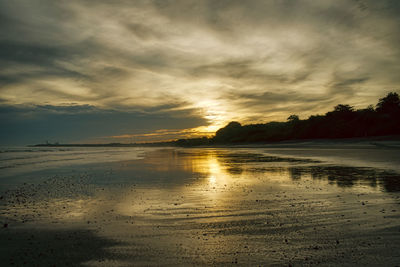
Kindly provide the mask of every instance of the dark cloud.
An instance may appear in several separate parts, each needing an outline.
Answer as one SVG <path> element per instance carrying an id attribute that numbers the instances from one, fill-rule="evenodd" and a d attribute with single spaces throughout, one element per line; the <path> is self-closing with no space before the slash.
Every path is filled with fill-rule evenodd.
<path id="1" fill-rule="evenodd" d="M 267 120 L 277 114 L 285 114 L 280 119 L 284 120 L 288 110 L 292 113 L 300 114 L 304 117 L 308 115 L 314 114 L 323 108 L 331 109 L 334 102 L 330 96 L 325 94 L 299 94 L 294 91 L 286 92 L 279 93 L 267 92 L 259 95 L 251 94 L 231 94 L 225 97 L 232 99 L 232 101 L 236 101 L 236 105 L 244 109 L 250 109 L 258 115 L 252 117 L 246 118 L 247 120 L 263 121 Z M 279 106 L 275 105 L 279 102 Z"/>
<path id="2" fill-rule="evenodd" d="M 190 75 L 197 77 L 217 77 L 223 79 L 225 78 L 244 81 L 253 84 L 266 84 L 274 82 L 282 85 L 289 84 L 298 83 L 307 79 L 312 72 L 308 69 L 301 69 L 293 73 L 287 73 L 283 72 L 277 73 L 269 73 L 263 70 L 257 69 L 257 64 L 268 61 L 268 57 L 264 59 L 254 60 L 246 60 L 218 62 L 213 64 L 197 66 L 190 71 Z"/>
<path id="3" fill-rule="evenodd" d="M 133 112 L 103 109 L 88 105 L 56 106 L 51 105 L 33 106 L 29 107 L 25 106 L 11 106 L 1 105 L 0 110 L 0 140 L 2 145 L 18 144 L 16 145 L 41 143 L 47 140 L 53 142 L 57 141 L 62 142 L 78 142 L 103 139 L 107 141 L 113 141 L 108 137 L 129 134 L 147 134 L 155 131 L 159 129 L 179 129 L 192 128 L 208 124 L 204 119 L 194 114 L 195 110 L 169 111 L 164 111 L 165 107 L 160 107 L 158 111 L 154 106 L 151 111 L 138 112 L 140 111 Z M 128 141 L 143 141 L 134 138 Z"/>
<path id="4" fill-rule="evenodd" d="M 124 23 L 127 29 L 137 37 L 144 40 L 160 39 L 165 38 L 165 34 L 161 32 L 155 30 L 148 26 L 144 24 L 132 22 L 126 22 L 128 23 Z"/>
<path id="5" fill-rule="evenodd" d="M 356 90 L 360 88 L 358 87 L 361 86 L 369 80 L 369 77 L 352 78 L 344 77 L 340 77 L 340 75 L 338 75 L 334 77 L 332 84 L 329 85 L 331 90 L 331 94 L 336 94 L 353 95 Z"/>
<path id="6" fill-rule="evenodd" d="M 63 48 L 49 46 L 28 44 L 15 42 L 7 42 L 3 41 L 0 45 L 0 57 L 2 61 L 8 62 L 12 62 L 28 64 L 41 65 L 51 65 L 55 59 L 70 56 L 68 51 L 61 49 Z"/>

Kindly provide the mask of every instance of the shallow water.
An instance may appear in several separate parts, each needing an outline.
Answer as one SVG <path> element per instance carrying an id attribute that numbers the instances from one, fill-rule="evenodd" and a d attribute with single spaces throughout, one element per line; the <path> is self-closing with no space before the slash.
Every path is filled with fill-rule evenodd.
<path id="1" fill-rule="evenodd" d="M 166 148 L 73 148 L 63 151 L 55 149 L 48 151 L 3 151 L 1 159 L 2 164 L 0 209 L 1 262 L 24 264 L 105 266 L 158 265 L 349 265 L 400 265 L 400 176 L 396 170 L 397 150 L 389 149 L 386 154 L 383 149 L 359 148 L 341 148 L 341 153 L 334 151 L 330 157 L 327 149 L 307 148 L 307 153 L 298 149 L 260 148 L 204 148 L 200 149 Z M 379 155 L 386 155 L 385 165 L 378 162 Z M 340 162 L 340 154 L 347 160 Z"/>

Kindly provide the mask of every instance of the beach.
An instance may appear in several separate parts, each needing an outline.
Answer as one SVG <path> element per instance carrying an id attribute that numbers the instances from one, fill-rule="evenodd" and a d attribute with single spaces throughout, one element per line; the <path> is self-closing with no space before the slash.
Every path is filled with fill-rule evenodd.
<path id="1" fill-rule="evenodd" d="M 248 266 L 400 266 L 400 149 L 397 143 L 386 142 L 377 144 L 311 143 L 275 145 L 259 147 L 179 148 L 170 147 L 69 148 L 3 148 L 0 154 L 1 169 L 0 180 L 0 261 L 6 266 L 200 266 L 208 265 L 227 266 L 235 265 Z"/>

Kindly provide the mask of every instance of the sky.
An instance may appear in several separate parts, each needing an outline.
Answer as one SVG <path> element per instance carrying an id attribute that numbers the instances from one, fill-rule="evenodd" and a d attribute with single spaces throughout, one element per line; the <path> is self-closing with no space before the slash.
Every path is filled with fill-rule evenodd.
<path id="1" fill-rule="evenodd" d="M 94 143 L 155 141 L 209 135 L 233 120 L 244 124 L 286 120 L 289 115 L 297 114 L 302 120 L 313 114 L 324 114 L 338 104 L 349 104 L 359 109 L 375 103 L 389 92 L 400 90 L 400 1 L 326 0 L 322 1 L 306 0 L 131 0 L 59 0 L 0 0 L 0 145 L 13 145 L 49 142 L 75 143 L 84 142 Z"/>

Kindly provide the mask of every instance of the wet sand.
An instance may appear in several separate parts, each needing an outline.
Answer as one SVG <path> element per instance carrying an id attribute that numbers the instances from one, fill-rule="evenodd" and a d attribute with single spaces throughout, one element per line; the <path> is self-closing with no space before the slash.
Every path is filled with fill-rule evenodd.
<path id="1" fill-rule="evenodd" d="M 360 150 L 342 147 L 340 152 L 332 150 L 331 157 L 327 149 L 307 147 L 306 151 L 287 148 L 259 148 L 147 149 L 138 157 L 119 159 L 115 161 L 89 162 L 61 165 L 29 171 L 15 175 L 2 175 L 0 199 L 0 262 L 6 266 L 141 266 L 157 265 L 184 266 L 190 265 L 295 266 L 321 265 L 326 266 L 400 266 L 400 176 L 395 166 L 399 150 L 392 148 L 369 148 Z M 386 155 L 385 161 L 378 155 Z"/>

